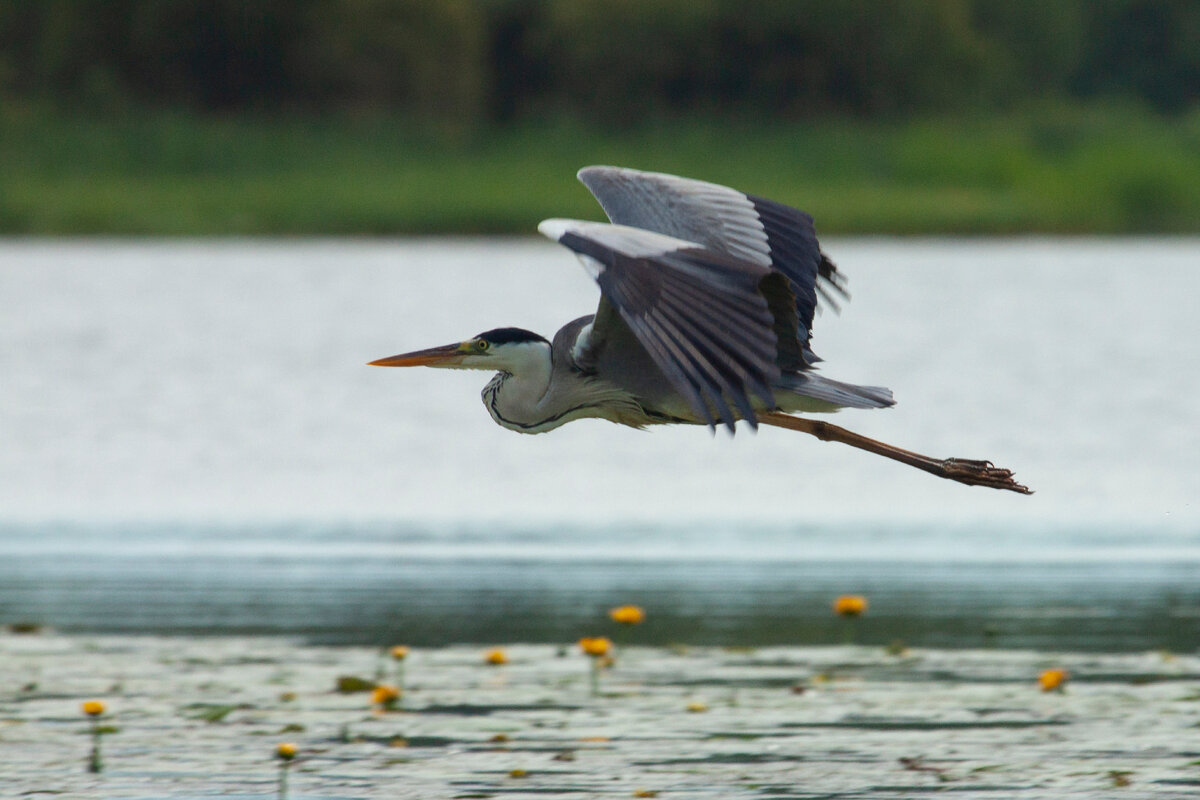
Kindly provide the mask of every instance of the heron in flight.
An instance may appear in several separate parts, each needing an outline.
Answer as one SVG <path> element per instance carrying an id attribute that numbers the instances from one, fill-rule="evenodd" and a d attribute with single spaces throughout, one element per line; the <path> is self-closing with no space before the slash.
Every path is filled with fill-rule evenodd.
<path id="1" fill-rule="evenodd" d="M 1009 471 L 980 460 L 932 458 L 864 437 L 835 425 L 794 414 L 889 407 L 894 404 L 890 389 L 841 382 L 819 375 L 810 341 L 818 298 L 836 308 L 835 295 L 846 298 L 843 275 L 819 247 L 811 216 L 786 205 L 711 183 L 664 174 L 607 166 L 588 166 L 577 174 L 611 219 L 612 224 L 553 218 L 539 224 L 541 233 L 574 251 L 601 288 L 597 313 L 568 322 L 551 340 L 518 327 L 489 330 L 465 341 L 376 360 L 370 365 L 399 367 L 418 366 L 495 371 L 481 394 L 488 412 L 499 425 L 524 434 L 544 433 L 576 419 L 599 418 L 637 428 L 660 424 L 722 425 L 732 433 L 739 418 L 756 429 L 759 423 L 805 432 L 824 440 L 841 442 L 962 483 L 1029 493 Z"/>

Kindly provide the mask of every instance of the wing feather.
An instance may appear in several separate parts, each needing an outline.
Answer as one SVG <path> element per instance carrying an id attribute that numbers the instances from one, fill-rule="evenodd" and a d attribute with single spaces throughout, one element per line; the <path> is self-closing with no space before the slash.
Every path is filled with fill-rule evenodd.
<path id="1" fill-rule="evenodd" d="M 673 358 L 677 359 L 691 385 L 707 398 L 701 401 L 703 405 L 703 417 L 710 426 L 714 426 L 713 409 L 727 427 L 732 429 L 735 421 L 727 403 L 722 403 L 720 380 L 719 376 L 706 374 L 706 368 L 711 366 L 700 357 L 695 348 L 682 336 L 678 330 L 661 319 L 651 316 L 644 321 L 645 329 L 651 331 L 665 343 Z"/>
<path id="2" fill-rule="evenodd" d="M 729 311 L 719 306 L 713 305 L 709 307 L 709 314 L 715 325 L 719 325 L 722 333 L 730 340 L 752 350 L 762 358 L 767 358 L 771 356 L 769 349 L 774 343 L 771 339 L 761 336 L 758 331 L 751 332 L 739 327 L 739 320 L 733 311 Z M 664 287 L 664 296 L 674 300 L 676 305 L 685 308 L 692 304 L 705 302 L 703 298 L 696 291 L 687 287 Z"/>
<path id="3" fill-rule="evenodd" d="M 702 360 L 698 363 L 702 370 L 713 377 L 722 394 L 731 398 L 744 418 L 752 419 L 756 416 L 746 391 L 746 387 L 752 387 L 761 392 L 762 388 L 752 373 L 753 366 L 743 364 L 738 356 L 723 360 L 721 345 L 703 330 L 689 321 L 685 312 L 668 299 L 664 307 L 673 311 L 677 319 L 676 330 L 691 343 L 693 352 Z M 723 422 L 732 428 L 733 419 L 723 414 Z"/>
<path id="4" fill-rule="evenodd" d="M 818 298 L 837 310 L 834 294 L 847 299 L 844 276 L 820 249 L 811 215 L 797 209 L 713 183 L 664 174 L 607 166 L 594 166 L 581 169 L 577 176 L 595 196 L 613 223 L 641 228 L 699 244 L 743 261 L 766 266 L 787 277 L 794 299 L 799 347 L 785 347 L 779 356 L 784 369 L 801 370 L 817 359 L 809 347 Z"/>
<path id="5" fill-rule="evenodd" d="M 690 406 L 701 415 L 702 419 L 711 427 L 715 424 L 707 404 L 701 397 L 703 383 L 698 380 L 689 361 L 668 332 L 664 331 L 658 321 L 646 316 L 632 317 L 621 309 L 649 307 L 649 299 L 643 296 L 637 286 L 615 283 L 603 295 L 600 309 L 597 314 L 597 324 L 602 325 L 605 316 L 602 312 L 606 303 L 613 308 L 670 381 L 684 396 Z M 602 328 L 593 331 L 602 341 L 607 338 L 607 331 Z"/>
<path id="6" fill-rule="evenodd" d="M 715 428 L 717 419 L 732 431 L 738 416 L 757 425 L 752 395 L 756 395 L 769 407 L 775 406 L 771 387 L 779 376 L 774 318 L 759 286 L 772 273 L 767 265 L 743 261 L 690 242 L 646 230 L 617 225 L 566 220 L 546 220 L 538 229 L 578 253 L 601 288 L 602 300 L 588 341 L 627 341 L 631 347 L 639 345 L 700 420 Z M 637 344 L 606 329 L 614 325 L 612 310 L 633 336 Z M 596 353 L 588 352 L 587 363 L 596 363 Z"/>

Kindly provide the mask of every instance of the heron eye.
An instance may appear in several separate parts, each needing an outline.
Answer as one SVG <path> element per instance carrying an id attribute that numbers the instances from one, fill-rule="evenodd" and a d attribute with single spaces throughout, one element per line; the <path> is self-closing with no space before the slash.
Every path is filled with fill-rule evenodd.
<path id="1" fill-rule="evenodd" d="M 476 344 L 477 349 L 481 351 L 485 351 L 489 349 L 490 343 L 486 340 L 478 340 Z"/>

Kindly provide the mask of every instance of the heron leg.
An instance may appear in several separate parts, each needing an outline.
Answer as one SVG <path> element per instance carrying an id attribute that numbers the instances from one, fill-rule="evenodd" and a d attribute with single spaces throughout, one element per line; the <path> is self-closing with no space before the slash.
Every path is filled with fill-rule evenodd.
<path id="1" fill-rule="evenodd" d="M 1033 493 L 1029 488 L 1015 481 L 1012 470 L 995 467 L 990 461 L 953 458 L 939 459 L 923 455 L 871 439 L 838 426 L 823 421 L 791 416 L 780 412 L 768 412 L 757 415 L 759 423 L 785 428 L 810 434 L 824 441 L 835 441 L 895 460 L 937 476 L 969 485 L 976 485 L 1028 494 Z"/>

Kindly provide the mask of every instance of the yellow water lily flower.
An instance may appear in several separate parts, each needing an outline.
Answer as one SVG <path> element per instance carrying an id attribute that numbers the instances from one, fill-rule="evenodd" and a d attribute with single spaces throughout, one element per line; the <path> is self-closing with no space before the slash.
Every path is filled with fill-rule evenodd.
<path id="1" fill-rule="evenodd" d="M 288 742 L 284 742 L 279 744 L 276 749 L 276 754 L 277 758 L 287 761 L 291 760 L 296 756 L 298 749 L 296 745 Z"/>
<path id="2" fill-rule="evenodd" d="M 1043 671 L 1039 677 L 1039 683 L 1042 690 L 1047 692 L 1064 689 L 1068 678 L 1068 672 L 1064 669 L 1056 668 Z"/>
<path id="3" fill-rule="evenodd" d="M 97 700 L 90 700 L 83 703 L 81 707 L 83 712 L 87 715 L 93 717 L 99 716 L 105 713 L 106 709 L 106 705 L 101 701 Z"/>
<path id="4" fill-rule="evenodd" d="M 641 607 L 634 605 L 625 605 L 609 610 L 609 617 L 615 622 L 626 625 L 634 625 L 643 623 L 646 616 L 645 612 Z"/>
<path id="5" fill-rule="evenodd" d="M 612 642 L 606 637 L 585 637 L 580 639 L 578 644 L 585 654 L 597 658 L 605 656 L 609 653 L 612 648 Z"/>
<path id="6" fill-rule="evenodd" d="M 409 647 L 401 645 L 397 645 L 390 648 L 390 654 L 393 659 L 399 661 L 403 660 L 409 655 Z"/>
<path id="7" fill-rule="evenodd" d="M 390 709 L 394 707 L 400 698 L 402 693 L 397 687 L 380 683 L 372 692 L 371 699 L 371 703 L 386 709 Z"/>
<path id="8" fill-rule="evenodd" d="M 497 666 L 507 664 L 509 659 L 506 653 L 503 649 L 497 648 L 489 651 L 485 654 L 485 662 L 490 665 Z"/>
<path id="9" fill-rule="evenodd" d="M 868 607 L 868 601 L 864 596 L 858 595 L 844 595 L 837 597 L 833 604 L 833 610 L 835 614 L 849 617 L 860 616 L 866 612 Z"/>

